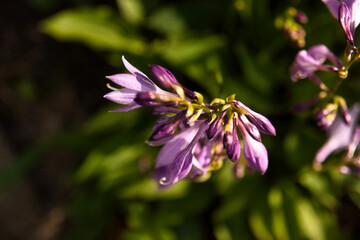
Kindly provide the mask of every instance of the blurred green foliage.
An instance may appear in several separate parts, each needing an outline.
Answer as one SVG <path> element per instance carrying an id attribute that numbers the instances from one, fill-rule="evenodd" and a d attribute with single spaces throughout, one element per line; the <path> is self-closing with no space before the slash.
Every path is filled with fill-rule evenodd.
<path id="1" fill-rule="evenodd" d="M 1 189 L 18 177 L 48 148 L 58 144 L 84 155 L 84 161 L 74 173 L 72 179 L 73 183 L 78 189 L 67 206 L 68 217 L 72 223 L 64 239 L 105 239 L 109 232 L 116 230 L 116 239 L 139 240 L 211 239 L 228 240 L 244 239 L 279 240 L 301 239 L 318 240 L 351 238 L 340 225 L 337 213 L 342 195 L 348 195 L 360 208 L 360 182 L 350 176 L 343 176 L 331 170 L 320 173 L 311 170 L 312 157 L 325 140 L 325 135 L 309 119 L 309 114 L 294 115 L 290 109 L 294 103 L 308 99 L 315 92 L 313 84 L 306 79 L 295 84 L 290 81 L 288 69 L 297 51 L 274 25 L 274 19 L 291 5 L 308 13 L 309 22 L 306 26 L 308 47 L 314 44 L 325 43 L 340 56 L 345 43 L 341 30 L 335 23 L 324 5 L 312 1 L 218 0 L 201 1 L 117 0 L 117 9 L 107 5 L 79 7 L 64 10 L 40 22 L 40 30 L 60 41 L 76 42 L 92 48 L 123 73 L 121 56 L 125 54 L 129 61 L 147 74 L 146 65 L 154 62 L 170 69 L 186 87 L 204 93 L 208 100 L 236 93 L 239 100 L 268 117 L 276 127 L 278 135 L 274 138 L 264 136 L 263 140 L 269 152 L 269 171 L 263 176 L 256 174 L 247 176 L 240 180 L 232 177 L 232 164 L 228 162 L 206 182 L 192 183 L 185 180 L 177 184 L 172 189 L 159 190 L 151 175 L 158 148 L 151 148 L 144 143 L 156 118 L 146 108 L 126 113 L 107 113 L 118 106 L 110 104 L 79 128 L 56 137 L 45 143 L 40 142 L 30 151 L 22 156 L 12 168 L 1 174 L 0 185 Z M 30 98 L 36 89 L 25 80 L 18 86 L 25 98 Z M 345 87 L 344 91 L 355 91 L 360 89 L 358 85 Z M 357 101 L 350 97 L 349 102 Z"/>

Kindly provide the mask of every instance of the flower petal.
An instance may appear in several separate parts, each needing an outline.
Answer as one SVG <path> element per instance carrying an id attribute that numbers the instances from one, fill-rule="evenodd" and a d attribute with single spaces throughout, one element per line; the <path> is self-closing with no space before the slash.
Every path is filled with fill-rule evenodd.
<path id="1" fill-rule="evenodd" d="M 175 158 L 176 154 L 178 153 L 187 147 L 193 139 L 199 129 L 199 123 L 189 128 L 186 128 L 181 131 L 165 144 L 163 148 L 160 151 L 157 157 L 156 164 L 156 168 L 167 165 L 171 164 Z"/>
<path id="2" fill-rule="evenodd" d="M 140 108 L 141 106 L 135 103 L 132 103 L 127 106 L 124 106 L 124 107 L 113 110 L 108 111 L 110 112 L 125 112 L 135 109 Z"/>
<path id="3" fill-rule="evenodd" d="M 351 17 L 350 12 L 347 6 L 344 2 L 341 2 L 339 10 L 339 21 L 343 30 L 345 34 L 346 38 L 350 45 L 354 45 L 353 33 L 351 27 Z"/>
<path id="4" fill-rule="evenodd" d="M 240 123 L 239 127 L 241 131 L 243 138 L 243 150 L 244 156 L 247 161 L 252 168 L 262 173 L 263 174 L 265 173 L 268 167 L 268 156 L 267 151 L 265 147 L 262 143 L 257 141 L 250 136 L 242 125 Z"/>
<path id="5" fill-rule="evenodd" d="M 336 19 L 338 19 L 338 11 L 340 3 L 338 0 L 322 0 L 322 2 L 324 2 L 327 6 L 331 13 L 334 17 Z"/>
<path id="6" fill-rule="evenodd" d="M 248 114 L 247 115 L 250 119 L 253 124 L 258 128 L 258 130 L 266 134 L 275 136 L 276 135 L 276 131 L 274 127 L 270 121 L 264 116 L 252 110 L 245 105 L 239 101 L 234 101 L 235 105 L 237 108 L 241 108 L 245 110 Z"/>
<path id="7" fill-rule="evenodd" d="M 315 156 L 314 161 L 318 163 L 322 163 L 330 154 L 339 150 L 347 148 L 351 141 L 354 131 L 355 126 L 357 122 L 358 116 L 360 112 L 360 105 L 356 104 L 350 109 L 351 121 L 350 125 L 346 124 L 343 120 L 339 113 L 332 124 L 328 129 L 327 132 L 329 136 L 328 139 L 322 147 L 318 151 Z"/>
<path id="8" fill-rule="evenodd" d="M 191 98 L 196 98 L 196 94 L 192 91 L 186 88 L 180 84 L 172 73 L 167 69 L 158 65 L 150 65 L 150 70 L 154 76 L 158 81 L 161 84 L 166 88 L 169 89 L 173 89 L 173 86 L 171 85 L 176 85 L 182 88 L 187 95 Z"/>
<path id="9" fill-rule="evenodd" d="M 190 171 L 192 166 L 192 162 L 193 156 L 189 150 L 190 149 L 186 148 L 178 154 L 177 155 L 175 159 L 169 168 L 169 175 L 167 179 L 166 178 L 166 183 L 171 185 L 177 182 L 187 176 L 187 175 Z"/>
<path id="10" fill-rule="evenodd" d="M 154 91 L 158 90 L 154 83 L 150 82 L 143 77 L 136 76 L 131 74 L 121 73 L 122 74 L 117 74 L 106 77 L 115 83 L 125 88 L 126 88 L 138 91 Z"/>
<path id="11" fill-rule="evenodd" d="M 104 99 L 105 98 L 111 101 L 122 104 L 128 104 L 133 103 L 137 93 L 138 93 L 137 91 L 129 89 L 124 88 L 122 89 L 117 90 L 107 93 L 109 94 L 104 95 Z"/>
<path id="12" fill-rule="evenodd" d="M 223 145 L 230 160 L 234 162 L 235 162 L 239 159 L 241 151 L 240 145 L 237 132 L 237 120 L 235 115 L 233 118 L 228 121 L 233 121 L 228 123 L 230 128 L 229 131 L 225 131 L 225 133 L 223 137 Z"/>
<path id="13" fill-rule="evenodd" d="M 161 123 L 158 123 L 157 127 L 153 129 L 153 134 L 150 136 L 149 141 L 156 141 L 169 136 L 172 135 L 182 120 L 183 121 L 186 117 L 186 112 L 185 110 L 181 112 Z"/>

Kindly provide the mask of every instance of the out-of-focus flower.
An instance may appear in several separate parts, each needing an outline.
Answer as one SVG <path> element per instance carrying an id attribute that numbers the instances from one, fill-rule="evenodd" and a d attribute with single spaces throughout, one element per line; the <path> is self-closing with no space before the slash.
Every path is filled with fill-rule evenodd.
<path id="1" fill-rule="evenodd" d="M 301 24 L 305 24 L 308 20 L 307 15 L 303 12 L 296 9 L 292 7 L 289 7 L 283 15 L 276 18 L 275 22 L 275 26 L 279 29 L 283 30 L 284 34 L 298 47 L 301 48 L 305 46 L 305 41 L 306 33 L 304 29 Z"/>
<path id="2" fill-rule="evenodd" d="M 318 150 L 314 159 L 314 166 L 319 167 L 322 162 L 332 153 L 340 150 L 348 148 L 351 143 L 354 136 L 355 131 L 359 113 L 360 113 L 360 105 L 355 103 L 349 111 L 351 118 L 350 124 L 346 124 L 339 113 L 331 125 L 327 130 L 328 138 L 324 145 Z"/>
<path id="3" fill-rule="evenodd" d="M 135 68 L 123 58 L 124 64 L 131 74 L 116 74 L 108 78 L 124 88 L 120 89 L 110 88 L 114 90 L 104 97 L 117 103 L 129 105 L 113 111 L 128 111 L 143 106 L 152 107 L 155 114 L 166 114 L 155 123 L 152 134 L 147 142 L 150 146 L 157 146 L 164 145 L 158 155 L 156 162 L 155 177 L 161 186 L 170 186 L 186 177 L 193 179 L 204 179 L 210 172 L 218 169 L 222 165 L 222 161 L 227 158 L 236 163 L 236 167 L 244 164 L 238 164 L 241 151 L 240 141 L 237 132 L 239 128 L 243 141 L 243 153 L 249 167 L 264 174 L 268 166 L 268 156 L 266 148 L 261 142 L 260 131 L 269 135 L 276 135 L 275 128 L 267 118 L 255 112 L 240 102 L 235 100 L 235 94 L 225 99 L 215 99 L 209 104 L 203 102 L 203 98 L 201 94 L 190 90 L 181 85 L 169 70 L 157 65 L 151 65 L 150 70 L 160 84 L 170 92 L 162 90 L 151 81 L 146 75 Z"/>
<path id="4" fill-rule="evenodd" d="M 346 101 L 343 97 L 336 95 L 332 97 L 334 98 L 332 103 L 328 103 L 322 108 L 318 110 L 317 111 L 315 115 L 315 122 L 316 120 L 318 126 L 325 130 L 332 124 L 339 111 L 339 115 L 346 124 L 350 125 L 351 121 L 351 116 L 347 107 Z"/>
<path id="5" fill-rule="evenodd" d="M 333 16 L 337 19 L 338 19 L 345 34 L 348 41 L 351 46 L 354 46 L 354 39 L 355 31 L 360 22 L 360 1 L 358 0 L 344 0 L 340 1 L 336 0 L 322 0 L 327 6 Z"/>
<path id="6" fill-rule="evenodd" d="M 316 70 L 317 71 L 339 72 L 343 67 L 342 62 L 324 45 L 317 45 L 312 47 L 308 50 L 303 50 L 299 51 L 292 66 L 291 66 L 290 70 L 291 80 L 296 81 L 299 79 L 309 78 L 315 82 L 321 89 L 325 90 L 327 89 L 325 85 L 315 74 Z M 335 66 L 324 64 L 326 60 L 330 60 Z"/>

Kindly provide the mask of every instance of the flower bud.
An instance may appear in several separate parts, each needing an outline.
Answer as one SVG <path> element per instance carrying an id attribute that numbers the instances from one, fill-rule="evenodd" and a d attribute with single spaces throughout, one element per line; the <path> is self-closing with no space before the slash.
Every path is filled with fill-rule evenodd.
<path id="1" fill-rule="evenodd" d="M 210 140 L 222 129 L 223 123 L 223 119 L 226 113 L 226 111 L 224 111 L 220 113 L 215 120 L 211 123 L 209 128 L 206 133 L 209 140 Z"/>
<path id="2" fill-rule="evenodd" d="M 267 151 L 265 147 L 261 142 L 257 141 L 250 136 L 242 124 L 238 125 L 243 137 L 243 152 L 244 156 L 251 168 L 255 169 L 263 174 L 266 172 L 268 165 L 268 156 Z"/>
<path id="3" fill-rule="evenodd" d="M 237 120 L 235 114 L 233 117 L 234 118 L 230 118 L 227 123 L 225 127 L 225 131 L 223 139 L 223 145 L 230 160 L 234 162 L 235 162 L 239 159 L 241 150 L 240 147 L 237 131 L 236 124 Z"/>
<path id="4" fill-rule="evenodd" d="M 172 97 L 163 95 L 153 92 L 138 92 L 134 100 L 136 103 L 142 106 L 153 107 L 163 106 L 166 107 L 173 107 L 178 105 L 178 102 L 176 101 L 172 101 L 173 99 Z"/>
<path id="5" fill-rule="evenodd" d="M 149 139 L 149 141 L 156 141 L 163 138 L 167 137 L 173 134 L 175 130 L 181 122 L 182 121 L 185 119 L 186 111 L 183 111 L 170 118 L 165 118 L 163 121 L 158 123 L 153 129 L 153 133 Z"/>
<path id="6" fill-rule="evenodd" d="M 165 68 L 158 65 L 150 65 L 149 68 L 151 72 L 160 84 L 161 84 L 167 89 L 171 90 L 175 90 L 173 85 L 181 87 L 186 94 L 191 98 L 194 99 L 196 98 L 196 94 L 192 91 L 184 87 L 177 81 L 175 77 L 170 71 Z"/>
<path id="7" fill-rule="evenodd" d="M 347 6 L 344 2 L 341 2 L 340 5 L 339 10 L 339 14 L 338 18 L 341 26 L 345 34 L 347 40 L 350 46 L 354 46 L 354 43 L 353 34 L 351 30 L 351 14 Z"/>

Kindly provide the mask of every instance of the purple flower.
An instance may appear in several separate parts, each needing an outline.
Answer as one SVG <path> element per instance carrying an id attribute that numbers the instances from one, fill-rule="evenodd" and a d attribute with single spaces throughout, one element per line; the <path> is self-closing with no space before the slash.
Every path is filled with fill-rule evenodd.
<path id="1" fill-rule="evenodd" d="M 341 1 L 335 0 L 322 0 L 327 6 L 331 13 L 335 18 L 339 20 L 340 23 L 348 41 L 350 45 L 354 46 L 354 40 L 355 30 L 359 24 L 360 22 L 360 1 L 358 0 L 345 0 Z"/>
<path id="2" fill-rule="evenodd" d="M 216 98 L 209 104 L 203 102 L 203 97 L 200 93 L 194 92 L 182 86 L 170 71 L 158 65 L 151 65 L 150 70 L 159 83 L 171 92 L 165 91 L 156 86 L 146 75 L 135 68 L 123 58 L 124 65 L 131 74 L 115 74 L 107 78 L 124 88 L 116 89 L 110 87 L 113 91 L 105 95 L 105 98 L 118 103 L 128 105 L 113 111 L 128 111 L 143 106 L 152 107 L 155 114 L 166 114 L 155 123 L 152 134 L 147 142 L 150 146 L 157 146 L 164 145 L 157 156 L 154 176 L 161 186 L 170 186 L 187 177 L 191 179 L 204 179 L 210 171 L 216 170 L 222 165 L 222 161 L 227 157 L 239 167 L 238 160 L 240 156 L 240 143 L 237 128 L 239 128 L 243 138 L 244 156 L 250 168 L 259 171 L 263 174 L 266 170 L 268 165 L 268 158 L 266 148 L 261 142 L 260 132 L 271 135 L 276 135 L 275 129 L 269 120 L 260 114 L 255 112 L 240 102 L 235 100 L 235 93 L 224 100 Z"/>
<path id="3" fill-rule="evenodd" d="M 154 128 L 153 129 L 153 133 L 149 139 L 149 141 L 155 141 L 169 136 L 173 134 L 181 122 L 186 118 L 185 113 L 186 115 L 186 111 L 185 110 L 176 114 L 175 116 L 171 117 L 167 116 L 163 118 L 161 118 L 161 122 L 158 121 Z"/>
<path id="4" fill-rule="evenodd" d="M 155 178 L 157 179 L 161 185 L 172 185 L 178 181 L 186 177 L 190 171 L 194 161 L 196 160 L 193 154 L 194 147 L 195 147 L 201 137 L 203 137 L 206 130 L 209 126 L 208 122 L 204 121 L 198 121 L 192 126 L 183 129 L 178 133 L 168 140 L 164 146 L 159 153 L 156 162 Z"/>
<path id="5" fill-rule="evenodd" d="M 261 131 L 266 134 L 275 136 L 276 132 L 274 127 L 268 119 L 260 114 L 253 111 L 247 107 L 242 103 L 238 101 L 234 101 L 234 105 L 239 111 L 236 113 L 234 113 L 234 128 L 236 125 L 239 129 L 243 138 L 243 152 L 244 156 L 248 163 L 250 167 L 264 174 L 267 169 L 268 165 L 268 155 L 265 146 L 261 143 L 261 139 L 259 131 Z M 226 129 L 227 126 L 225 126 L 224 147 L 226 149 L 228 156 L 232 161 L 237 161 L 240 155 L 240 147 L 239 143 L 235 134 L 237 134 L 236 129 L 231 132 Z"/>
<path id="6" fill-rule="evenodd" d="M 155 102 L 160 102 L 155 106 L 163 106 L 162 102 L 172 103 L 169 100 L 179 97 L 172 93 L 165 91 L 161 89 L 156 85 L 143 73 L 130 64 L 123 55 L 122 59 L 124 64 L 126 68 L 131 74 L 124 74 L 124 73 L 112 75 L 107 77 L 107 78 L 124 88 L 115 90 L 105 95 L 104 97 L 111 101 L 121 104 L 127 105 L 127 106 L 117 109 L 111 111 L 116 112 L 126 112 L 143 106 L 134 101 L 140 92 L 141 94 L 140 99 L 143 100 L 143 105 L 150 105 Z M 139 100 L 140 104 L 142 102 Z"/>
<path id="7" fill-rule="evenodd" d="M 243 153 L 245 158 L 251 167 L 256 170 L 262 173 L 263 175 L 266 171 L 268 166 L 268 156 L 267 151 L 265 147 L 261 142 L 254 139 L 248 132 L 242 124 L 238 124 L 239 128 L 243 137 Z"/>
<path id="8" fill-rule="evenodd" d="M 360 105 L 356 104 L 349 110 L 351 118 L 351 121 L 349 125 L 345 123 L 340 114 L 337 115 L 334 121 L 331 126 L 327 129 L 328 139 L 322 147 L 317 151 L 314 161 L 315 164 L 319 164 L 323 162 L 331 153 L 344 149 L 348 148 L 352 141 L 354 133 L 354 131 L 360 111 Z"/>
<path id="9" fill-rule="evenodd" d="M 292 66 L 291 65 L 290 72 L 291 78 L 294 82 L 300 79 L 309 78 L 315 82 L 319 86 L 326 89 L 325 85 L 314 73 L 319 70 L 323 71 L 334 72 L 338 72 L 343 66 L 342 62 L 324 45 L 318 45 L 311 47 L 308 51 L 304 50 L 299 51 Z M 329 60 L 336 66 L 327 65 L 323 63 L 327 60 Z"/>
<path id="10" fill-rule="evenodd" d="M 326 130 L 332 124 L 335 119 L 336 115 L 337 115 L 338 105 L 334 103 L 329 103 L 322 109 L 318 110 L 314 117 L 316 122 L 317 122 L 317 125 L 324 130 Z"/>
<path id="11" fill-rule="evenodd" d="M 260 131 L 268 135 L 276 136 L 276 131 L 274 127 L 268 119 L 262 115 L 256 112 L 255 112 L 239 101 L 234 101 L 236 108 L 241 109 L 246 112 L 245 113 L 245 114 L 257 128 Z"/>
<path id="12" fill-rule="evenodd" d="M 221 166 L 223 161 L 226 157 L 223 152 L 223 146 L 222 142 L 223 136 L 223 132 L 219 132 L 216 137 L 211 140 L 209 140 L 205 134 L 200 138 L 193 151 L 194 158 L 193 159 L 193 166 L 190 177 L 192 179 L 203 179 L 203 176 L 209 176 L 210 171 L 217 170 L 217 167 Z"/>
<path id="13" fill-rule="evenodd" d="M 186 88 L 179 83 L 175 77 L 170 71 L 165 68 L 158 65 L 150 65 L 150 70 L 159 83 L 160 83 L 167 89 L 175 91 L 174 90 L 174 85 L 177 86 L 181 87 L 187 95 L 191 98 L 195 99 L 196 97 L 195 93 L 192 91 Z"/>
<path id="14" fill-rule="evenodd" d="M 234 114 L 233 118 L 229 119 L 227 125 L 226 123 L 225 131 L 223 139 L 223 145 L 230 160 L 234 161 L 235 162 L 239 159 L 241 151 L 239 140 L 237 132 L 237 118 L 235 114 Z"/>
<path id="15" fill-rule="evenodd" d="M 211 140 L 218 132 L 222 130 L 223 126 L 223 120 L 226 114 L 226 111 L 224 111 L 219 114 L 219 115 L 210 125 L 208 130 L 207 131 L 207 138 Z"/>

